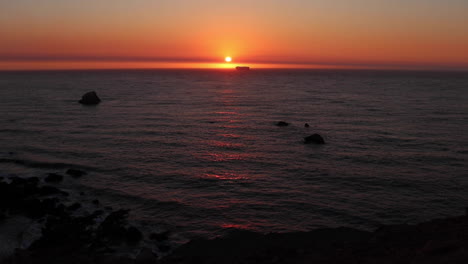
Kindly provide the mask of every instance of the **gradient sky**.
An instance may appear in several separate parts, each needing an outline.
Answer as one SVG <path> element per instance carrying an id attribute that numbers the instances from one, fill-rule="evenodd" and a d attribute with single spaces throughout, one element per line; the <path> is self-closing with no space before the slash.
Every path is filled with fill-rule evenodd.
<path id="1" fill-rule="evenodd" d="M 309 67 L 359 67 L 382 68 L 459 69 L 468 69 L 468 0 L 256 0 L 233 0 L 229 1 L 209 0 L 0 0 L 0 69 L 34 68 L 164 67 L 181 66 L 222 67 L 222 59 L 226 56 L 233 56 L 233 65 L 244 64 Z"/>

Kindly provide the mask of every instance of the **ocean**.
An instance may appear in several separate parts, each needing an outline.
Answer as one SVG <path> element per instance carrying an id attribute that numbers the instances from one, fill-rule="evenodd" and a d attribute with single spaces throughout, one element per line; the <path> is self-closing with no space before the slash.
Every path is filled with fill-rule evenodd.
<path id="1" fill-rule="evenodd" d="M 308 70 L 254 70 L 249 71 L 211 70 L 128 70 L 0 72 L 0 176 L 16 175 L 45 177 L 50 172 L 62 174 L 70 167 L 86 171 L 87 175 L 79 179 L 68 177 L 62 185 L 81 201 L 99 199 L 103 205 L 131 209 L 131 219 L 141 227 L 172 231 L 173 239 L 183 241 L 196 237 L 216 237 L 235 229 L 245 229 L 264 233 L 275 232 L 308 231 L 315 228 L 345 226 L 369 230 L 384 224 L 413 223 L 430 219 L 461 214 L 468 205 L 468 73 L 429 72 Z M 96 106 L 83 106 L 77 102 L 87 91 L 96 91 L 102 102 Z M 315 133 L 321 134 L 326 141 L 325 145 L 303 144 L 303 138 Z M 290 126 L 282 127 L 274 125 L 280 121 L 289 122 Z"/>

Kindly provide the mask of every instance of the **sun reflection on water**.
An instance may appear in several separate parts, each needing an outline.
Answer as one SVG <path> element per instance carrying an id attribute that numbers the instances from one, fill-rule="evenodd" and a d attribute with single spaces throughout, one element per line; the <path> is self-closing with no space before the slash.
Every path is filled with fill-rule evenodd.
<path id="1" fill-rule="evenodd" d="M 248 175 L 236 173 L 230 172 L 222 172 L 220 173 L 207 173 L 202 176 L 205 178 L 223 180 L 238 180 L 249 179 Z"/>

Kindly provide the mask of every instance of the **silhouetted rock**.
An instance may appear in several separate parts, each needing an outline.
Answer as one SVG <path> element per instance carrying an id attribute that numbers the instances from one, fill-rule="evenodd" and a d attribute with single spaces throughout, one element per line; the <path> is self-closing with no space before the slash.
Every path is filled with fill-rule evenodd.
<path id="1" fill-rule="evenodd" d="M 81 100 L 79 100 L 79 103 L 86 105 L 96 105 L 100 103 L 101 101 L 99 97 L 97 95 L 95 91 L 91 91 L 83 95 Z"/>
<path id="2" fill-rule="evenodd" d="M 42 226 L 42 236 L 36 240 L 26 249 L 18 249 L 12 258 L 3 263 L 22 264 L 103 263 L 115 264 L 146 263 L 183 264 L 206 263 L 242 263 L 246 264 L 281 263 L 296 264 L 311 263 L 332 264 L 365 263 L 410 263 L 415 264 L 468 263 L 468 215 L 428 221 L 414 225 L 405 224 L 385 226 L 373 232 L 361 231 L 350 228 L 325 228 L 304 232 L 263 234 L 240 230 L 232 232 L 229 236 L 208 240 L 200 239 L 191 241 L 160 260 L 149 248 L 142 249 L 134 261 L 125 256 L 118 250 L 123 243 L 138 247 L 143 237 L 141 231 L 128 223 L 128 210 L 113 211 L 101 222 L 104 212 L 100 210 L 91 214 L 84 210 L 83 215 L 77 216 L 68 210 L 62 202 L 60 197 L 44 197 L 43 194 L 62 193 L 62 191 L 50 186 L 38 186 L 39 178 L 30 178 L 8 177 L 9 181 L 0 181 L 0 221 L 14 215 L 22 215 L 31 218 Z M 167 240 L 169 232 L 151 234 L 149 239 L 161 241 Z M 171 248 L 165 243 L 155 245 L 162 252 L 169 252 Z"/>
<path id="3" fill-rule="evenodd" d="M 142 240 L 143 236 L 143 235 L 140 230 L 133 226 L 130 226 L 126 231 L 126 241 L 131 244 L 133 244 L 137 243 Z"/>
<path id="4" fill-rule="evenodd" d="M 41 226 L 42 235 L 27 248 L 16 251 L 5 263 L 24 264 L 45 263 L 49 264 L 76 263 L 135 263 L 131 258 L 121 257 L 121 252 L 117 252 L 113 246 L 119 246 L 125 243 L 133 247 L 138 247 L 139 243 L 143 238 L 143 234 L 135 227 L 128 224 L 128 210 L 120 210 L 116 212 L 112 212 L 102 221 L 97 222 L 96 218 L 102 219 L 105 211 L 99 210 L 91 214 L 85 210 L 77 217 L 74 212 L 83 206 L 78 201 L 69 206 L 65 206 L 63 197 L 64 191 L 51 186 L 41 186 L 37 177 L 28 178 L 8 177 L 9 181 L 0 181 L 0 221 L 19 215 L 29 218 L 36 224 Z M 139 263 L 153 263 L 157 260 L 155 255 L 142 251 L 139 257 Z M 2 258 L 0 262 L 4 263 Z"/>
<path id="5" fill-rule="evenodd" d="M 305 123 L 304 127 L 307 128 L 309 128 L 311 126 L 307 123 Z"/>
<path id="6" fill-rule="evenodd" d="M 104 220 L 101 224 L 98 229 L 98 233 L 100 237 L 105 238 L 109 240 L 120 241 L 124 240 L 127 230 L 125 227 L 127 223 L 127 218 L 129 210 L 121 210 L 123 209 L 110 213 Z"/>
<path id="7" fill-rule="evenodd" d="M 79 209 L 80 207 L 81 209 L 81 204 L 79 203 L 75 203 L 71 205 L 66 209 L 70 211 L 75 211 Z"/>
<path id="8" fill-rule="evenodd" d="M 287 126 L 290 124 L 288 123 L 283 121 L 279 121 L 276 125 L 276 126 L 285 127 L 283 126 Z"/>
<path id="9" fill-rule="evenodd" d="M 159 245 L 158 248 L 161 252 L 170 252 L 168 251 L 172 248 L 168 245 Z"/>
<path id="10" fill-rule="evenodd" d="M 49 173 L 47 177 L 44 180 L 44 181 L 49 183 L 54 182 L 61 182 L 63 180 L 63 176 L 55 173 Z"/>
<path id="11" fill-rule="evenodd" d="M 162 259 L 162 263 L 168 264 L 201 263 L 241 263 L 245 264 L 282 263 L 294 264 L 313 263 L 329 264 L 384 263 L 431 264 L 454 263 L 468 263 L 468 216 L 460 216 L 444 219 L 434 220 L 415 225 L 408 224 L 387 226 L 372 232 L 367 232 L 349 228 L 325 228 L 307 232 L 284 233 L 278 234 L 262 234 L 245 231 L 232 232 L 229 236 L 208 240 L 194 240 L 178 248 L 168 256 Z"/>
<path id="12" fill-rule="evenodd" d="M 99 200 L 96 199 L 91 202 L 95 205 L 99 205 L 100 204 Z"/>
<path id="13" fill-rule="evenodd" d="M 134 263 L 137 264 L 152 264 L 156 263 L 157 259 L 157 255 L 154 254 L 151 249 L 145 248 L 143 248 L 140 252 L 136 258 Z"/>
<path id="14" fill-rule="evenodd" d="M 66 175 L 67 174 L 75 178 L 82 177 L 80 176 L 86 175 L 86 172 L 80 170 L 74 169 L 69 169 L 66 171 Z"/>
<path id="15" fill-rule="evenodd" d="M 52 186 L 43 186 L 38 188 L 38 194 L 43 195 L 51 195 L 62 194 L 62 191 L 57 188 L 56 188 Z"/>
<path id="16" fill-rule="evenodd" d="M 156 233 L 151 233 L 149 237 L 152 240 L 160 241 L 164 241 L 168 240 L 170 232 L 168 231 L 164 231 L 166 232 Z"/>
<path id="17" fill-rule="evenodd" d="M 310 136 L 304 138 L 304 143 L 307 144 L 313 143 L 318 144 L 325 144 L 325 142 L 323 138 L 318 134 L 314 134 Z"/>

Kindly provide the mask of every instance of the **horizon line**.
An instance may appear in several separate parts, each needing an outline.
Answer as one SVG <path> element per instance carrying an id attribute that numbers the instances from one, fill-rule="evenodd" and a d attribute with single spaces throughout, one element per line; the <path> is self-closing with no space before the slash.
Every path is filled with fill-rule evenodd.
<path id="1" fill-rule="evenodd" d="M 0 69 L 0 72 L 60 72 L 65 71 L 69 72 L 78 71 L 232 71 L 236 72 L 236 68 L 66 68 L 56 69 L 52 68 L 36 69 Z M 468 73 L 468 69 L 427 69 L 405 68 L 407 69 L 399 68 L 345 68 L 347 67 L 339 68 L 330 68 L 323 67 L 325 68 L 251 68 L 252 71 L 322 71 L 362 71 L 397 72 L 428 72 L 451 73 Z"/>
<path id="2" fill-rule="evenodd" d="M 275 65 L 275 68 L 281 68 L 283 64 L 285 68 L 325 68 L 329 67 L 336 68 L 371 68 L 410 69 L 423 70 L 427 69 L 432 70 L 445 70 L 464 71 L 468 70 L 468 62 L 448 63 L 425 62 L 409 61 L 357 61 L 353 62 L 340 60 L 326 61 L 322 60 L 300 59 L 283 59 L 280 57 L 265 59 L 265 56 L 258 56 L 248 59 L 240 57 L 234 57 L 232 62 L 228 63 L 224 62 L 221 58 L 217 59 L 213 57 L 160 57 L 154 56 L 150 57 L 134 56 L 113 56 L 103 55 L 99 56 L 89 55 L 41 55 L 19 54 L 0 54 L 0 65 L 8 63 L 18 64 L 31 63 L 114 63 L 135 63 L 176 64 L 205 64 L 234 65 L 239 66 L 244 64 L 257 65 Z M 151 69 L 156 67 L 147 67 Z"/>

